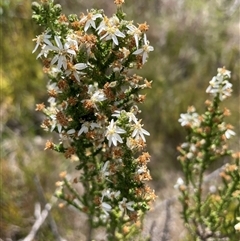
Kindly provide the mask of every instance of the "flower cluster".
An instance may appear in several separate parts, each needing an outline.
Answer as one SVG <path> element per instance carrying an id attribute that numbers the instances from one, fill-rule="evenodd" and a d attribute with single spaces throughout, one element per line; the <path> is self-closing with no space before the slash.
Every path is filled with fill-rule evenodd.
<path id="1" fill-rule="evenodd" d="M 230 76 L 231 78 L 231 73 L 230 71 L 225 69 L 225 67 L 221 68 L 218 68 L 218 74 L 212 78 L 212 80 L 208 83 L 210 84 L 206 90 L 207 93 L 209 93 L 215 97 L 216 96 L 218 97 L 220 101 L 222 101 L 228 97 L 231 96 L 232 89 L 232 85 L 229 81 Z"/>
<path id="2" fill-rule="evenodd" d="M 200 120 L 199 116 L 195 111 L 195 107 L 191 106 L 190 106 L 187 111 L 187 113 L 183 114 L 184 113 L 180 114 L 180 118 L 179 121 L 181 124 L 181 126 L 189 126 L 190 128 L 193 127 L 199 127 L 200 125 Z"/>
<path id="3" fill-rule="evenodd" d="M 198 164 L 205 158 L 206 154 L 211 155 L 211 159 L 208 160 L 208 165 L 210 165 L 213 160 L 214 155 L 216 160 L 216 155 L 221 156 L 227 155 L 228 152 L 227 149 L 226 139 L 229 139 L 236 134 L 233 130 L 233 126 L 225 123 L 224 118 L 225 117 L 230 115 L 230 111 L 228 109 L 220 110 L 219 103 L 220 102 L 229 96 L 232 90 L 231 87 L 232 85 L 229 81 L 230 76 L 230 72 L 224 68 L 219 68 L 217 76 L 213 77 L 213 79 L 209 82 L 210 84 L 206 91 L 215 97 L 214 98 L 213 102 L 208 100 L 206 102 L 207 110 L 204 114 L 200 115 L 197 113 L 195 107 L 191 106 L 188 109 L 187 113 L 180 115 L 179 121 L 181 125 L 189 130 L 189 135 L 187 139 L 188 141 L 180 145 L 178 148 L 182 155 L 178 157 L 182 161 L 196 159 L 194 164 L 194 168 L 198 168 Z M 208 148 L 207 153 L 205 149 L 211 140 L 212 141 L 211 145 Z M 225 85 L 227 92 L 222 91 Z M 218 82 L 218 85 L 212 85 L 213 82 L 216 83 Z"/>
<path id="4" fill-rule="evenodd" d="M 181 163 L 184 175 L 184 180 L 179 177 L 175 186 L 181 193 L 180 200 L 183 207 L 183 218 L 194 238 L 204 240 L 208 240 L 208 238 L 221 238 L 232 237 L 235 241 L 236 233 L 234 231 L 235 219 L 240 215 L 239 210 L 240 210 L 239 193 L 240 187 L 239 183 L 240 173 L 239 153 L 232 154 L 227 145 L 227 140 L 234 136 L 233 126 L 225 122 L 225 117 L 230 116 L 230 112 L 227 108 L 221 109 L 219 104 L 225 99 L 231 95 L 232 85 L 229 81 L 231 76 L 229 71 L 224 68 L 219 68 L 216 76 L 212 78 L 206 92 L 213 96 L 213 101 L 207 100 L 205 113 L 201 115 L 198 114 L 193 106 L 189 107 L 186 114 L 181 114 L 179 120 L 181 124 L 188 132 L 185 142 L 177 148 L 180 153 L 178 159 Z M 210 166 L 215 162 L 223 158 L 226 157 L 234 159 L 233 163 L 228 162 L 221 170 L 219 175 L 222 180 L 222 184 L 216 187 L 213 183 L 207 190 L 204 180 L 204 174 L 208 171 Z M 231 218 L 226 217 L 226 212 L 229 212 Z M 235 230 L 239 227 L 235 224 Z"/>
<path id="5" fill-rule="evenodd" d="M 149 53 L 154 49 L 150 46 L 146 35 L 149 26 L 145 23 L 135 26 L 133 22 L 124 19 L 125 15 L 120 7 L 124 1 L 115 1 L 118 8 L 117 13 L 111 17 L 107 17 L 102 10 L 92 9 L 85 14 L 64 16 L 59 5 L 54 5 L 53 1 L 49 0 L 41 4 L 33 3 L 33 17 L 39 25 L 45 27 L 45 31 L 34 39 L 36 46 L 33 51 L 41 50 L 37 57 L 43 61 L 44 71 L 49 77 L 49 82 L 47 86 L 49 96 L 47 108 L 44 104 L 38 104 L 36 109 L 43 112 L 46 117 L 41 126 L 48 131 L 58 133 L 60 143 L 46 142 L 46 149 L 53 149 L 63 153 L 67 159 L 77 157 L 79 161 L 78 170 L 82 170 L 84 174 L 79 176 L 76 182 L 81 181 L 86 189 L 84 198 L 79 198 L 83 210 L 96 220 L 95 226 L 109 219 L 115 219 L 114 224 L 119 222 L 115 220 L 117 216 L 126 221 L 126 216 L 135 222 L 148 208 L 149 202 L 155 198 L 154 192 L 145 182 L 151 179 L 147 164 L 150 160 L 150 155 L 144 151 L 146 144 L 146 136 L 150 135 L 137 116 L 140 111 L 136 104 L 144 102 L 145 96 L 138 93 L 145 88 L 151 88 L 151 82 L 135 74 L 131 75 L 130 70 L 134 68 L 141 68 L 147 61 Z M 60 195 L 62 199 L 65 195 Z"/>

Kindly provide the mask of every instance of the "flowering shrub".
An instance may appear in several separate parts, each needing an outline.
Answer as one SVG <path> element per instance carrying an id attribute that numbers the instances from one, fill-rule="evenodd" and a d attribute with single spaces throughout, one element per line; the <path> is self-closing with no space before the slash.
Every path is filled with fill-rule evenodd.
<path id="1" fill-rule="evenodd" d="M 150 202 L 155 199 L 154 191 L 145 183 L 151 179 L 147 164 L 150 160 L 150 154 L 145 150 L 146 144 L 145 136 L 151 135 L 144 128 L 142 122 L 137 116 L 140 111 L 136 105 L 144 101 L 146 95 L 138 94 L 142 89 L 151 88 L 151 82 L 129 71 L 135 68 L 140 69 L 147 61 L 149 52 L 154 51 L 147 38 L 148 25 L 145 23 L 135 26 L 133 22 L 125 20 L 125 15 L 121 7 L 124 0 L 116 0 L 117 10 L 116 14 L 111 17 L 107 17 L 102 10 L 92 9 L 79 17 L 74 14 L 67 16 L 62 14 L 60 4 L 54 4 L 53 0 L 42 0 L 42 4 L 32 3 L 33 19 L 44 28 L 43 32 L 34 39 L 36 46 L 33 51 L 41 50 L 37 57 L 42 60 L 45 72 L 49 78 L 47 87 L 49 96 L 48 105 L 38 104 L 36 110 L 44 112 L 46 118 L 41 125 L 44 130 L 57 133 L 59 138 L 59 142 L 47 141 L 45 149 L 51 149 L 61 153 L 67 158 L 77 160 L 78 164 L 76 168 L 79 172 L 78 176 L 71 181 L 65 173 L 61 174 L 62 180 L 57 183 L 58 187 L 55 196 L 88 215 L 90 228 L 105 226 L 109 240 L 126 240 L 135 233 L 143 216 L 149 208 Z M 74 186 L 80 181 L 84 187 L 84 192 L 81 196 Z"/>
<path id="2" fill-rule="evenodd" d="M 240 229 L 237 223 L 237 219 L 240 215 L 240 153 L 233 153 L 228 147 L 226 141 L 235 135 L 233 126 L 225 122 L 225 117 L 230 115 L 230 110 L 221 108 L 221 102 L 231 95 L 232 85 L 229 81 L 231 76 L 231 72 L 223 68 L 219 68 L 216 76 L 212 78 L 206 91 L 213 97 L 212 101 L 208 100 L 205 102 L 206 106 L 205 114 L 199 115 L 193 106 L 189 107 L 186 114 L 181 114 L 179 121 L 187 130 L 186 141 L 177 148 L 180 153 L 178 158 L 182 165 L 184 176 L 184 181 L 181 177 L 177 181 L 175 188 L 179 189 L 181 193 L 180 200 L 183 208 L 182 217 L 194 240 L 238 240 L 239 235 L 236 231 Z M 211 185 L 207 191 L 205 175 L 212 164 L 221 159 L 224 158 L 226 164 L 218 171 L 222 181 L 218 186 Z"/>
<path id="3" fill-rule="evenodd" d="M 61 153 L 67 158 L 78 162 L 77 169 L 79 174 L 73 177 L 64 172 L 60 173 L 61 181 L 57 182 L 56 196 L 65 203 L 88 215 L 89 225 L 89 235 L 88 240 L 92 240 L 92 228 L 106 227 L 107 240 L 129 240 L 138 232 L 143 216 L 149 208 L 150 202 L 155 199 L 154 191 L 145 183 L 151 179 L 147 164 L 150 160 L 150 156 L 146 149 L 146 136 L 150 135 L 138 118 L 139 113 L 138 104 L 144 102 L 145 96 L 139 93 L 142 89 L 151 88 L 151 82 L 133 73 L 131 69 L 141 69 L 148 59 L 148 55 L 153 49 L 147 38 L 148 25 L 144 23 L 137 26 L 131 21 L 126 21 L 122 6 L 124 0 L 114 0 L 118 11 L 111 17 L 107 17 L 102 10 L 93 9 L 78 16 L 74 14 L 67 16 L 63 14 L 59 4 L 54 4 L 53 0 L 42 0 L 40 4 L 33 2 L 33 19 L 44 28 L 43 32 L 34 39 L 36 45 L 33 52 L 39 51 L 37 58 L 42 60 L 44 72 L 48 75 L 49 81 L 47 86 L 49 97 L 47 106 L 43 103 L 37 105 L 37 110 L 43 112 L 46 117 L 42 124 L 44 130 L 57 133 L 59 141 L 47 141 L 45 149 L 51 149 Z M 179 178 L 175 187 L 181 191 L 180 200 L 183 206 L 182 217 L 194 240 L 237 240 L 239 228 L 240 207 L 239 164 L 240 154 L 231 152 L 226 141 L 235 135 L 233 127 L 225 122 L 225 117 L 230 115 L 230 110 L 221 108 L 221 103 L 231 95 L 232 85 L 229 81 L 231 76 L 230 72 L 223 67 L 210 82 L 206 92 L 213 97 L 212 101 L 206 100 L 206 112 L 200 116 L 192 105 L 185 114 L 181 114 L 179 121 L 187 131 L 186 141 L 178 147 L 180 154 L 178 158 L 183 166 L 184 179 Z M 211 169 L 212 165 L 223 158 L 226 164 L 218 170 L 222 182 L 216 186 L 212 185 L 207 189 L 205 174 Z M 84 192 L 79 194 L 77 183 L 83 184 Z"/>

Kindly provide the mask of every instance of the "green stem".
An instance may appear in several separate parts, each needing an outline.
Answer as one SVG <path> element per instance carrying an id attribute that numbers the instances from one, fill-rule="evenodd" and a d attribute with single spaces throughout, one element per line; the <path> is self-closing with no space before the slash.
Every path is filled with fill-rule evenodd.
<path id="1" fill-rule="evenodd" d="M 70 192 L 73 193 L 76 198 L 81 202 L 82 202 L 82 199 L 77 192 L 70 184 L 66 178 L 64 178 L 64 183 Z"/>

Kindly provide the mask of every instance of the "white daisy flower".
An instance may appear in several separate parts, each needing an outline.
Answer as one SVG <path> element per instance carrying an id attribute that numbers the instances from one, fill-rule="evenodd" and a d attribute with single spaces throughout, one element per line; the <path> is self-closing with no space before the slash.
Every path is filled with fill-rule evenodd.
<path id="1" fill-rule="evenodd" d="M 132 137 L 136 139 L 137 139 L 141 138 L 145 143 L 146 141 L 144 134 L 145 135 L 150 136 L 150 133 L 141 127 L 144 126 L 141 123 L 141 119 L 140 121 L 136 121 L 134 125 L 133 126 L 134 129 L 132 133 Z"/>
<path id="2" fill-rule="evenodd" d="M 121 128 L 117 126 L 113 119 L 112 119 L 108 127 L 107 128 L 106 134 L 105 135 L 108 140 L 108 144 L 110 148 L 112 144 L 115 146 L 117 146 L 117 142 L 122 143 L 123 143 L 123 141 L 119 134 L 122 134 L 127 132 Z"/>
<path id="3" fill-rule="evenodd" d="M 153 51 L 154 49 L 153 47 L 149 45 L 149 41 L 147 39 L 146 34 L 144 34 L 144 46 L 143 44 L 142 48 L 138 49 L 132 53 L 135 55 L 140 55 L 141 53 L 142 57 L 142 64 L 146 64 L 145 63 L 148 57 L 149 52 Z"/>

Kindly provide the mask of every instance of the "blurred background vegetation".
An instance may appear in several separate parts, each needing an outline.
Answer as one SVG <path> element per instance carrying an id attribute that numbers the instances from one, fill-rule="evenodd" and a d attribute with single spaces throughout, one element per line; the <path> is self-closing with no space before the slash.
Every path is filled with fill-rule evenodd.
<path id="1" fill-rule="evenodd" d="M 147 22 L 150 26 L 148 37 L 155 50 L 150 56 L 148 63 L 137 73 L 153 81 L 153 88 L 147 91 L 147 101 L 141 106 L 143 123 L 152 136 L 148 138 L 148 148 L 152 158 L 150 166 L 153 178 L 152 184 L 159 195 L 160 201 L 167 196 L 160 191 L 164 188 L 172 189 L 174 183 L 180 171 L 180 166 L 176 159 L 176 146 L 184 140 L 184 132 L 177 121 L 181 112 L 185 112 L 188 106 L 193 104 L 200 111 L 204 110 L 204 101 L 208 98 L 205 92 L 209 81 L 216 73 L 217 68 L 223 66 L 232 71 L 233 95 L 226 103 L 233 115 L 227 119 L 234 125 L 237 135 L 231 143 L 232 148 L 239 150 L 240 118 L 239 80 L 240 66 L 239 58 L 240 26 L 239 19 L 240 0 L 235 0 L 168 0 L 127 0 L 123 7 L 129 20 L 134 19 L 135 23 Z M 34 47 L 32 39 L 42 31 L 31 19 L 31 0 L 2 0 L 0 4 L 1 53 L 0 64 L 1 83 L 0 118 L 1 145 L 0 214 L 0 238 L 10 241 L 19 240 L 28 234 L 34 221 L 34 205 L 41 200 L 34 177 L 38 177 L 42 186 L 46 200 L 50 199 L 55 189 L 55 184 L 61 171 L 74 169 L 74 164 L 67 161 L 56 153 L 43 151 L 46 140 L 53 137 L 42 131 L 40 125 L 43 116 L 35 111 L 35 104 L 47 101 L 46 84 L 48 79 L 43 75 L 40 61 L 36 61 L 36 54 L 31 53 Z M 66 14 L 73 13 L 78 14 L 92 8 L 103 8 L 108 16 L 112 15 L 116 9 L 113 0 L 58 0 Z M 69 240 L 82 240 L 75 231 L 70 221 L 69 211 L 54 209 L 52 212 L 61 234 Z M 46 221 L 38 233 L 37 240 L 55 240 Z"/>

